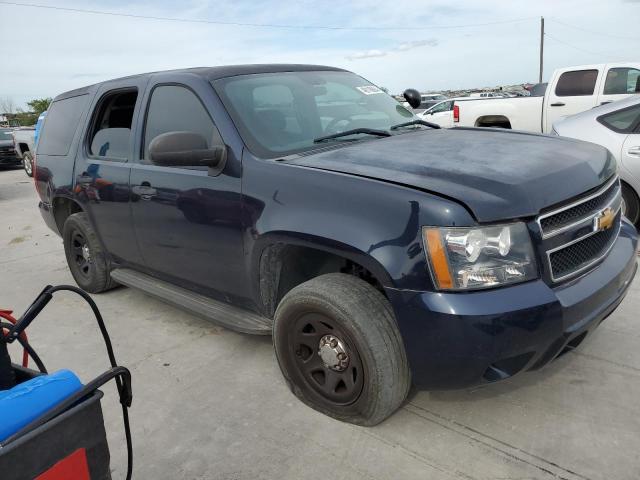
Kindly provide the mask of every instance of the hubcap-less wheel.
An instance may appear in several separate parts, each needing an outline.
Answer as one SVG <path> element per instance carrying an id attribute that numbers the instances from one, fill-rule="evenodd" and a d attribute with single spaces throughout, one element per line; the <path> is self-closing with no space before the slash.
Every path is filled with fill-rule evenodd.
<path id="1" fill-rule="evenodd" d="M 84 236 L 80 231 L 75 231 L 72 237 L 72 250 L 74 255 L 74 259 L 80 273 L 88 278 L 91 273 L 92 260 L 89 246 Z"/>
<path id="2" fill-rule="evenodd" d="M 342 331 L 333 319 L 317 313 L 309 313 L 301 316 L 297 321 L 291 338 L 290 347 L 295 360 L 295 366 L 307 385 L 326 400 L 338 405 L 348 405 L 356 401 L 362 392 L 364 379 L 362 362 L 358 353 L 346 332 Z"/>
<path id="3" fill-rule="evenodd" d="M 32 176 L 33 174 L 33 167 L 32 158 L 30 153 L 26 152 L 23 157 L 23 161 L 24 169 L 28 176 Z"/>

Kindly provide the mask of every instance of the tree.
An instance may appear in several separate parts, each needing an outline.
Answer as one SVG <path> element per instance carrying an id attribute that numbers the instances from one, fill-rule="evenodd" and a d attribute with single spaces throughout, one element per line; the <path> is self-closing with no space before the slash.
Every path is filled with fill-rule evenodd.
<path id="1" fill-rule="evenodd" d="M 15 105 L 13 101 L 10 97 L 1 97 L 0 100 L 0 113 L 6 113 L 10 114 L 14 113 L 15 109 Z"/>
<path id="2" fill-rule="evenodd" d="M 52 101 L 52 98 L 42 98 L 40 99 L 34 99 L 28 102 L 27 103 L 31 110 L 36 116 L 37 118 L 40 114 L 48 109 L 49 105 Z"/>

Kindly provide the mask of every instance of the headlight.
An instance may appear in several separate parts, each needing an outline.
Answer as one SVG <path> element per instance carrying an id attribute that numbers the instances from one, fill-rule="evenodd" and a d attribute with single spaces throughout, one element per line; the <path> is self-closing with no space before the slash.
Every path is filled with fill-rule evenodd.
<path id="1" fill-rule="evenodd" d="M 530 236 L 524 223 L 518 223 L 487 227 L 455 228 L 439 228 L 423 227 L 423 234 L 427 258 L 435 286 L 441 290 L 468 290 L 488 288 L 521 282 L 537 278 L 537 270 Z"/>

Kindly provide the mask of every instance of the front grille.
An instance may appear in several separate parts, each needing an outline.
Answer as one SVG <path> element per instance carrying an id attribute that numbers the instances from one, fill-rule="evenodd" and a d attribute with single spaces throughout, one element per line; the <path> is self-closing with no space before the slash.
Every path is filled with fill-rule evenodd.
<path id="1" fill-rule="evenodd" d="M 606 255 L 618 236 L 620 229 L 621 215 L 620 211 L 622 203 L 620 181 L 616 177 L 594 192 L 547 213 L 542 214 L 538 219 L 550 275 L 552 282 L 557 282 L 571 278 L 593 267 Z M 613 223 L 606 230 L 600 222 L 606 219 L 605 213 L 609 214 L 614 213 Z"/>
<path id="2" fill-rule="evenodd" d="M 568 276 L 575 272 L 578 272 L 589 266 L 594 260 L 600 258 L 608 249 L 618 234 L 618 227 L 620 219 L 618 214 L 615 226 L 606 230 L 600 231 L 586 238 L 550 254 L 549 259 L 554 278 L 560 278 Z"/>
<path id="3" fill-rule="evenodd" d="M 542 231 L 545 236 L 551 236 L 555 232 L 560 231 L 574 223 L 586 218 L 605 207 L 614 197 L 620 190 L 619 184 L 617 178 L 604 189 L 597 192 L 592 196 L 588 196 L 583 200 L 578 200 L 576 203 L 555 212 L 541 216 L 539 221 Z"/>
<path id="4" fill-rule="evenodd" d="M 0 157 L 14 157 L 15 155 L 15 149 L 12 147 L 0 147 Z"/>

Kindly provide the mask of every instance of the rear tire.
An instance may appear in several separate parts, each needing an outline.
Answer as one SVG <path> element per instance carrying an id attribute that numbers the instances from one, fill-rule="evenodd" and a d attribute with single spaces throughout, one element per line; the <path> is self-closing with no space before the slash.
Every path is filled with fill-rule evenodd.
<path id="1" fill-rule="evenodd" d="M 32 177 L 33 177 L 33 156 L 31 152 L 27 151 L 23 153 L 23 167 L 27 176 Z"/>
<path id="2" fill-rule="evenodd" d="M 383 421 L 402 405 L 408 393 L 411 383 L 407 357 L 391 306 L 385 297 L 371 285 L 351 275 L 332 273 L 314 278 L 294 288 L 282 299 L 275 314 L 273 338 L 279 366 L 292 392 L 307 405 L 316 410 L 339 420 L 365 426 L 373 426 Z"/>
<path id="3" fill-rule="evenodd" d="M 99 293 L 113 288 L 118 285 L 110 278 L 110 270 L 105 253 L 92 226 L 84 212 L 71 214 L 66 220 L 63 227 L 63 240 L 66 258 L 71 273 L 79 287 L 91 293 Z"/>
<path id="4" fill-rule="evenodd" d="M 640 201 L 637 195 L 631 187 L 624 183 L 622 183 L 623 210 L 623 214 L 638 228 L 640 225 Z"/>

